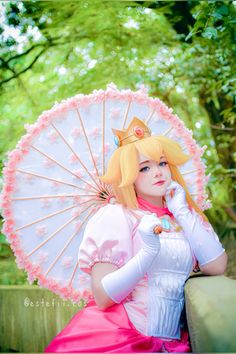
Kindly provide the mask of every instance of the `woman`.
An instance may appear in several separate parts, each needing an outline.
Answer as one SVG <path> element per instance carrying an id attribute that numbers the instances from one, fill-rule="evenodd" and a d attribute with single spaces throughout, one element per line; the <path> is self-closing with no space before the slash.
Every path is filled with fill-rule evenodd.
<path id="1" fill-rule="evenodd" d="M 193 201 L 186 187 L 184 180 L 177 167 L 189 160 L 190 156 L 183 153 L 179 145 L 168 138 L 159 136 L 153 137 L 147 126 L 140 119 L 134 118 L 126 131 L 114 131 L 116 140 L 119 147 L 111 157 L 106 174 L 101 177 L 102 181 L 112 185 L 117 203 L 108 205 L 102 208 L 93 216 L 87 225 L 79 254 L 80 268 L 91 275 L 92 287 L 95 302 L 89 303 L 87 307 L 74 316 L 70 323 L 46 348 L 45 352 L 191 352 L 187 331 L 182 327 L 181 316 L 184 304 L 184 284 L 198 261 L 202 273 L 210 275 L 222 274 L 226 269 L 227 256 L 224 250 L 206 217 Z"/>

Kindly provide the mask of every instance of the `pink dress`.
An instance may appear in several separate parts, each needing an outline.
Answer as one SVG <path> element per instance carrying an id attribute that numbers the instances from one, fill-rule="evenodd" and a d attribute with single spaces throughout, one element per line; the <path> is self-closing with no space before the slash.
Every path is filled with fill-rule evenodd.
<path id="1" fill-rule="evenodd" d="M 136 286 L 132 292 L 121 304 L 117 304 L 105 310 L 100 310 L 93 301 L 75 315 L 70 322 L 52 341 L 46 348 L 45 352 L 81 353 L 96 352 L 175 352 L 191 352 L 187 329 L 182 327 L 181 316 L 184 304 L 184 285 L 195 265 L 196 260 L 192 253 L 188 242 L 181 231 L 172 231 L 160 233 L 161 250 L 158 256 L 158 260 L 152 267 L 152 271 L 149 277 L 145 276 Z M 142 246 L 142 240 L 137 228 L 139 222 L 136 216 L 129 210 L 118 204 L 114 205 L 108 204 L 97 212 L 90 220 L 86 228 L 79 252 L 79 267 L 89 275 L 94 264 L 98 262 L 108 262 L 121 267 L 139 251 Z M 139 209 L 134 212 L 142 217 L 146 212 Z"/>

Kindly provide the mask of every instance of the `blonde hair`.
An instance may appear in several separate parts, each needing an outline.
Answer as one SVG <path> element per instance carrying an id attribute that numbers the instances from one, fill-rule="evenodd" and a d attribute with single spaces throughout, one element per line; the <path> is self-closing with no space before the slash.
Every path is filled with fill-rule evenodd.
<path id="1" fill-rule="evenodd" d="M 172 179 L 180 184 L 184 189 L 186 193 L 186 199 L 189 206 L 193 208 L 206 220 L 208 219 L 205 215 L 193 200 L 188 190 L 184 179 L 179 171 L 177 166 L 183 164 L 189 160 L 191 156 L 184 153 L 183 152 L 179 144 L 170 139 L 163 136 L 152 136 L 147 138 L 141 139 L 134 142 L 118 148 L 113 154 L 108 163 L 108 167 L 105 174 L 99 178 L 104 182 L 111 185 L 115 194 L 117 201 L 130 208 L 137 208 L 138 206 L 136 195 L 134 187 L 134 183 L 139 173 L 139 169 L 138 152 L 147 157 L 155 161 L 159 162 L 162 155 L 164 154 L 170 168 Z"/>

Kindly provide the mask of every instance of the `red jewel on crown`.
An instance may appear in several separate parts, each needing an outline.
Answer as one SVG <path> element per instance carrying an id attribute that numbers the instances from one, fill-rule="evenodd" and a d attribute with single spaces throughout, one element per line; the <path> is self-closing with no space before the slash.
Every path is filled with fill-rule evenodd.
<path id="1" fill-rule="evenodd" d="M 136 137 L 140 138 L 144 137 L 144 131 L 141 127 L 137 126 L 133 128 L 134 134 Z"/>

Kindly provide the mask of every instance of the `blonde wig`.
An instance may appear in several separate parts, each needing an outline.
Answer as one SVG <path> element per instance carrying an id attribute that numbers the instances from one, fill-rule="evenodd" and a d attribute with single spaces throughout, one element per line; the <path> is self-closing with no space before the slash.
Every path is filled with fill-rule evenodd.
<path id="1" fill-rule="evenodd" d="M 191 157 L 183 152 L 179 144 L 170 139 L 163 136 L 151 136 L 120 147 L 114 152 L 108 163 L 108 167 L 105 174 L 99 178 L 104 182 L 111 185 L 115 194 L 117 201 L 130 208 L 137 208 L 138 206 L 136 195 L 134 187 L 134 183 L 139 173 L 139 169 L 138 152 L 152 160 L 159 162 L 162 155 L 164 155 L 168 163 L 171 173 L 172 179 L 180 184 L 184 189 L 186 193 L 186 198 L 188 205 L 192 207 L 207 221 L 207 218 L 194 201 L 191 196 L 188 190 L 184 179 L 179 171 L 177 166 L 181 165 L 188 161 Z"/>

